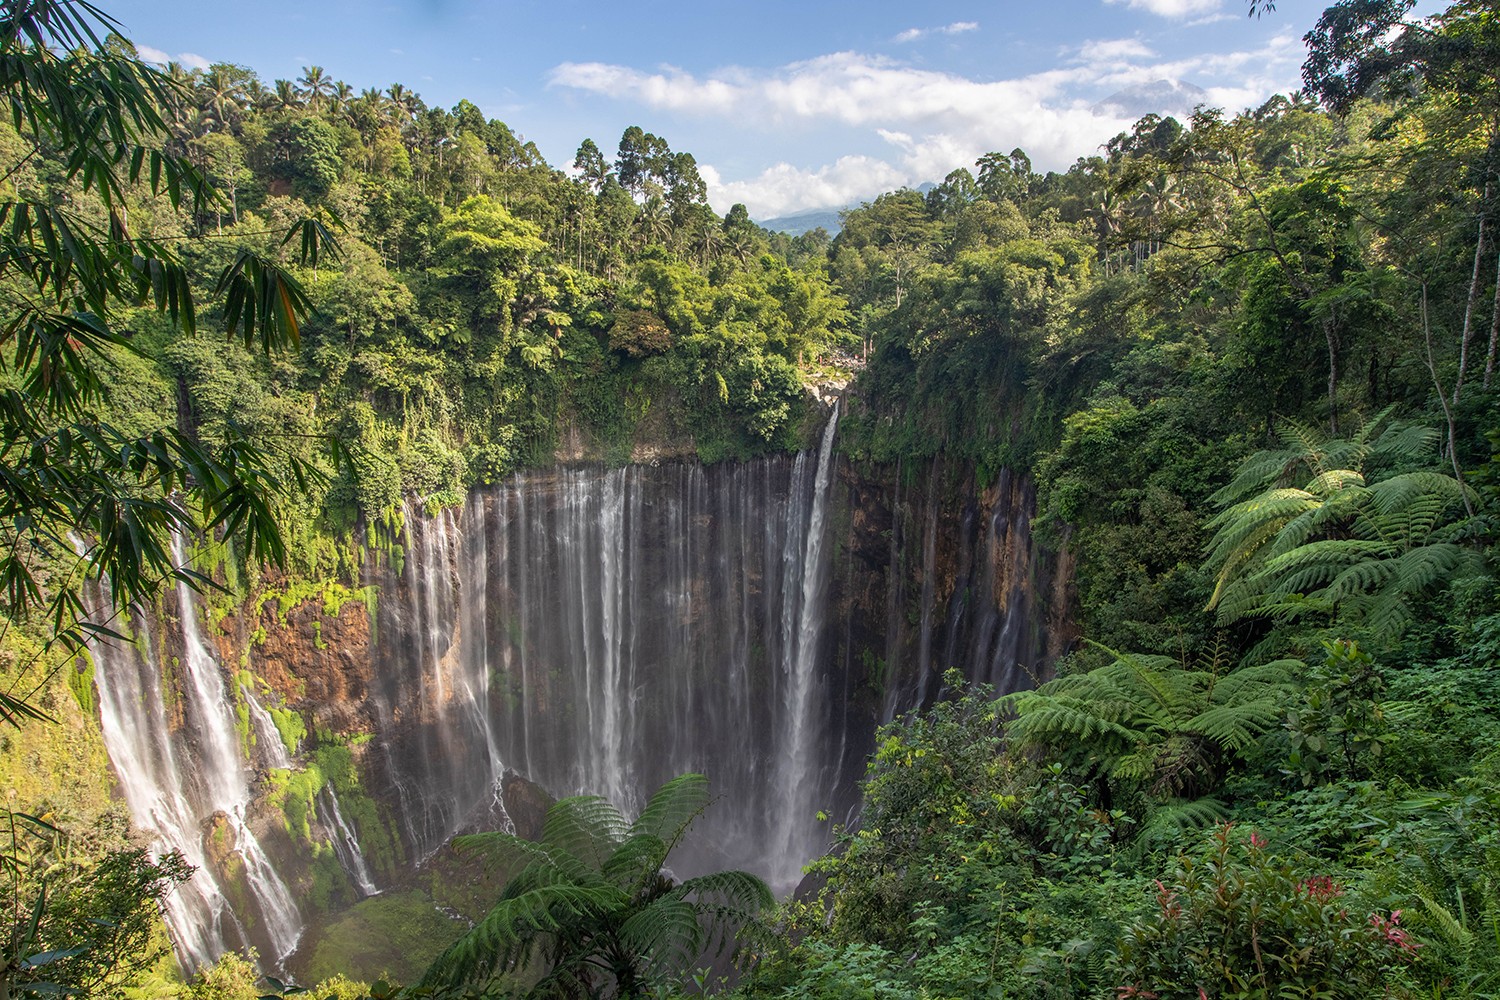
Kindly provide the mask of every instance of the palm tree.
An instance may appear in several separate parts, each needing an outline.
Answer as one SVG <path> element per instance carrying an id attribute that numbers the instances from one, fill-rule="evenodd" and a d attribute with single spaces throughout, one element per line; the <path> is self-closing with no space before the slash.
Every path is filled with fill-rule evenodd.
<path id="1" fill-rule="evenodd" d="M 274 84 L 274 98 L 275 106 L 284 110 L 301 107 L 303 103 L 303 95 L 293 82 L 283 79 L 275 79 Z"/>
<path id="2" fill-rule="evenodd" d="M 400 119 L 407 120 L 414 119 L 421 109 L 421 101 L 420 97 L 400 83 L 394 83 L 385 91 L 389 97 L 395 113 Z"/>
<path id="3" fill-rule="evenodd" d="M 432 988 L 481 986 L 501 977 L 522 977 L 540 968 L 540 977 L 526 996 L 631 997 L 682 975 L 708 944 L 717 943 L 721 951 L 730 938 L 774 902 L 763 880 L 742 871 L 725 871 L 677 882 L 663 867 L 669 854 L 708 802 L 707 780 L 701 775 L 688 773 L 659 788 L 632 824 L 602 797 L 583 796 L 561 800 L 548 810 L 540 843 L 500 832 L 456 838 L 460 850 L 482 851 L 520 871 L 510 879 L 490 912 L 431 964 L 419 986 Z"/>
<path id="4" fill-rule="evenodd" d="M 298 78 L 297 83 L 301 85 L 301 93 L 305 96 L 310 107 L 317 111 L 325 97 L 329 96 L 333 90 L 333 83 L 322 67 L 315 65 L 304 67 L 303 76 Z"/>
<path id="5" fill-rule="evenodd" d="M 199 106 L 205 122 L 212 122 L 222 131 L 229 131 L 240 120 L 246 95 L 244 82 L 232 66 L 222 63 L 213 64 L 202 76 L 198 92 Z"/>

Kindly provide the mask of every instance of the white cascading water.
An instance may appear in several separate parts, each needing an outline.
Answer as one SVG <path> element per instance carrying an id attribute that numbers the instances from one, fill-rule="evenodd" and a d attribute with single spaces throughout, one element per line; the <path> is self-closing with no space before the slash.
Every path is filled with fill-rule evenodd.
<path id="1" fill-rule="evenodd" d="M 241 695 L 245 699 L 248 713 L 258 746 L 262 751 L 268 766 L 274 769 L 290 769 L 294 766 L 291 756 L 281 737 L 270 714 L 263 706 L 253 690 L 241 683 Z"/>
<path id="2" fill-rule="evenodd" d="M 357 838 L 343 816 L 334 787 L 330 782 L 320 790 L 317 797 L 317 818 L 326 830 L 329 841 L 341 866 L 354 883 L 362 897 L 378 894 L 379 890 Z M 242 685 L 241 690 L 257 740 L 268 766 L 274 769 L 293 769 L 296 765 L 271 716 L 251 689 Z"/>
<path id="3" fill-rule="evenodd" d="M 362 897 L 376 895 L 380 892 L 354 832 L 343 816 L 335 790 L 330 783 L 319 794 L 319 804 L 325 824 L 330 826 L 331 842 L 339 862 L 354 880 Z"/>
<path id="4" fill-rule="evenodd" d="M 219 665 L 200 635 L 196 594 L 179 582 L 177 593 L 183 643 L 181 669 L 185 697 L 184 717 L 192 733 L 191 767 L 179 765 L 178 736 L 173 731 L 163 696 L 165 678 L 148 636 L 133 647 L 102 641 L 92 644 L 102 728 L 107 751 L 137 824 L 154 835 L 154 850 L 179 852 L 197 871 L 189 882 L 167 897 L 164 909 L 179 959 L 190 970 L 212 961 L 228 947 L 248 944 L 252 939 L 243 916 L 232 913 L 207 855 L 203 834 L 204 819 L 218 814 L 228 826 L 272 961 L 278 964 L 294 951 L 302 934 L 302 920 L 290 893 L 245 819 L 251 799 L 250 775 L 238 744 L 234 713 Z M 271 751 L 285 752 L 267 713 L 246 691 L 259 740 Z M 174 536 L 172 552 L 179 565 L 186 564 L 185 545 Z M 108 590 L 102 586 L 103 608 L 110 608 Z M 137 630 L 145 630 L 145 622 L 137 618 Z"/>
<path id="5" fill-rule="evenodd" d="M 835 412 L 815 453 L 710 467 L 685 462 L 609 469 L 577 465 L 518 475 L 471 497 L 465 507 L 426 518 L 410 507 L 405 569 L 381 585 L 376 712 L 391 781 L 399 791 L 402 819 L 420 860 L 458 831 L 508 822 L 493 794 L 509 766 L 555 795 L 600 794 L 632 813 L 661 782 L 686 771 L 703 771 L 721 797 L 674 859 L 680 870 L 750 866 L 787 891 L 801 878 L 801 866 L 825 847 L 827 830 L 815 815 L 841 784 L 843 743 L 829 743 L 825 732 L 843 723 L 819 658 L 831 561 L 827 526 L 834 465 Z"/>
<path id="6" fill-rule="evenodd" d="M 499 794 L 504 771 L 489 708 L 489 648 L 484 638 L 486 541 L 482 531 L 459 532 L 457 510 L 442 510 L 434 518 L 421 517 L 415 501 L 405 507 L 408 547 L 399 586 L 383 588 L 381 634 L 391 638 L 393 675 L 386 678 L 392 689 L 376 701 L 377 723 L 387 737 L 388 769 L 394 778 L 406 831 L 420 861 L 444 845 L 456 832 L 478 825 L 508 826 Z"/>
<path id="7" fill-rule="evenodd" d="M 205 794 L 204 805 L 209 813 L 222 813 L 233 834 L 235 849 L 243 861 L 245 880 L 256 902 L 277 964 L 296 950 L 304 925 L 290 892 L 270 862 L 245 817 L 251 798 L 250 778 L 238 744 L 233 703 L 229 699 L 220 665 L 200 636 L 197 596 L 185 583 L 179 582 L 177 589 L 183 641 L 183 666 L 189 702 L 194 711 L 198 753 L 193 771 Z M 188 563 L 181 535 L 173 537 L 173 555 L 179 567 Z"/>
<path id="8" fill-rule="evenodd" d="M 801 562 L 801 592 L 795 606 L 788 609 L 786 620 L 795 633 L 795 641 L 783 654 L 783 667 L 788 675 L 782 699 L 786 732 L 777 783 L 782 795 L 783 849 L 789 856 L 797 849 L 797 817 L 815 812 L 814 798 L 816 785 L 812 723 L 812 699 L 826 603 L 824 598 L 830 573 L 826 550 L 828 493 L 832 477 L 832 450 L 838 419 L 838 406 L 836 402 L 822 437 Z"/>
<path id="9" fill-rule="evenodd" d="M 164 899 L 164 913 L 180 963 L 191 970 L 214 960 L 225 945 L 224 920 L 235 920 L 204 852 L 197 815 L 187 799 L 162 693 L 162 676 L 143 631 L 145 622 L 136 621 L 137 634 L 144 636 L 137 650 L 100 640 L 91 647 L 104 741 L 135 824 L 152 835 L 152 853 L 178 852 L 197 873 Z M 103 608 L 110 608 L 107 588 L 103 588 Z"/>

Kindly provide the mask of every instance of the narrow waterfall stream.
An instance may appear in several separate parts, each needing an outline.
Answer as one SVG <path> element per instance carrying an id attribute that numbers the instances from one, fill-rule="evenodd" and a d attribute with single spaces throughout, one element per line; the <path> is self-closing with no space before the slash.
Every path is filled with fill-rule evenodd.
<path id="1" fill-rule="evenodd" d="M 188 684 L 188 703 L 196 739 L 195 775 L 202 786 L 202 807 L 211 815 L 222 815 L 233 836 L 234 848 L 243 861 L 245 880 L 255 900 L 272 951 L 270 957 L 278 963 L 294 952 L 303 930 L 302 919 L 287 887 L 269 860 L 245 818 L 251 799 L 250 777 L 238 740 L 234 708 L 226 689 L 222 668 L 201 637 L 197 596 L 184 582 L 177 587 L 183 643 L 183 665 Z M 187 565 L 187 553 L 180 535 L 173 542 L 173 555 L 179 566 Z"/>

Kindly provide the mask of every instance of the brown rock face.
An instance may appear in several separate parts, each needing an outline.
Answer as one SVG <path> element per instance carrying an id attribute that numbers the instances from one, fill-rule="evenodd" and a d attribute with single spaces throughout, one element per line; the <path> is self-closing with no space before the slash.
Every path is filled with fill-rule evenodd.
<path id="1" fill-rule="evenodd" d="M 307 714 L 316 728 L 343 735 L 369 731 L 371 723 L 366 708 L 373 671 L 371 618 L 363 601 L 346 600 L 335 617 L 326 613 L 321 599 L 313 597 L 280 614 L 277 600 L 266 601 L 257 617 L 251 604 L 223 620 L 218 638 L 222 663 L 243 663 L 277 693 L 285 705 Z"/>
<path id="2" fill-rule="evenodd" d="M 840 465 L 839 561 L 835 569 L 833 616 L 838 620 L 838 654 L 851 674 L 863 667 L 868 705 L 883 719 L 938 696 L 944 670 L 956 667 L 971 681 L 989 683 L 1002 692 L 1030 686 L 1049 676 L 1053 664 L 1077 639 L 1071 613 L 1071 560 L 1038 546 L 1030 533 L 1036 493 L 1030 479 L 1004 470 L 991 483 L 976 483 L 973 469 L 936 460 L 914 468 Z"/>

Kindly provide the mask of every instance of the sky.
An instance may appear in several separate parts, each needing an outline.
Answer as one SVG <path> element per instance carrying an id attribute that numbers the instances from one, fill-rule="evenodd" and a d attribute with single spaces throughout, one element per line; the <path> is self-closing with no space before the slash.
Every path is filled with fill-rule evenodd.
<path id="1" fill-rule="evenodd" d="M 1167 79 L 1202 87 L 1209 103 L 1235 113 L 1298 86 L 1303 34 L 1314 24 L 1325 3 L 1284 0 L 1261 18 L 1248 17 L 1246 0 L 1065 0 L 915 3 L 639 0 L 606 4 L 568 0 L 297 0 L 225 3 L 220 0 L 106 0 L 105 7 L 148 60 L 175 59 L 192 68 L 225 61 L 252 67 L 265 81 L 295 79 L 314 63 L 358 90 L 401 82 L 434 106 L 451 107 L 464 97 L 536 144 L 551 165 L 569 168 L 581 139 L 592 138 L 611 156 L 625 127 L 636 124 L 695 156 L 716 211 L 742 201 L 757 219 L 854 204 L 895 188 L 937 181 L 989 151 L 1024 148 L 1038 170 L 1063 169 L 1132 124 L 1095 106 L 1125 88 Z"/>

